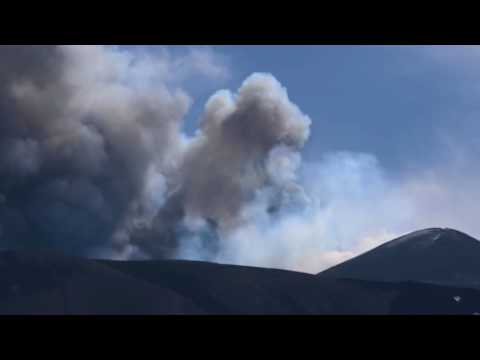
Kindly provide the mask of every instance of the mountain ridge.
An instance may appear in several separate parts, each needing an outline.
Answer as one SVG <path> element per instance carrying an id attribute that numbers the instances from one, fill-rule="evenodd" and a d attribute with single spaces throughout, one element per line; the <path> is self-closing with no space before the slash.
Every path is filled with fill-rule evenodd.
<path id="1" fill-rule="evenodd" d="M 383 244 L 356 257 L 323 271 L 316 276 L 321 277 L 347 278 L 389 282 L 408 281 L 422 282 L 452 286 L 468 287 L 480 289 L 480 241 L 463 232 L 448 228 L 428 228 L 406 234 Z"/>
<path id="2" fill-rule="evenodd" d="M 377 315 L 400 314 L 459 314 L 470 315 L 480 313 L 480 289 L 460 281 L 453 285 L 426 283 L 421 279 L 388 281 L 362 278 L 362 271 L 356 272 L 357 278 L 330 273 L 317 275 L 283 270 L 182 260 L 134 261 L 115 261 L 78 258 L 45 252 L 23 252 L 7 251 L 0 253 L 0 314 L 115 315 L 266 315 Z M 373 259 L 375 273 L 388 273 L 390 266 L 398 266 L 401 274 L 406 262 L 409 267 L 413 261 L 428 259 L 438 261 L 451 260 L 434 269 L 444 276 L 446 272 L 465 271 L 464 264 L 452 253 L 446 254 L 454 244 L 459 245 L 458 254 L 463 259 L 466 251 L 473 260 L 480 258 L 476 251 L 479 241 L 458 231 L 433 228 L 407 234 L 358 257 L 362 261 L 348 261 L 329 270 L 336 271 L 346 264 L 362 265 L 366 256 Z M 475 261 L 474 270 L 479 267 Z"/>

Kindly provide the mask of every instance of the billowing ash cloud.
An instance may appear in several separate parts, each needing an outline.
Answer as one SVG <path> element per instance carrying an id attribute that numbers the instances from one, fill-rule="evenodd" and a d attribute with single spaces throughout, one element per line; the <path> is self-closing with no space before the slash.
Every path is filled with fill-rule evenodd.
<path id="1" fill-rule="evenodd" d="M 131 52 L 107 46 L 0 46 L 0 248 L 29 248 L 56 249 L 73 254 L 124 259 L 143 257 L 196 259 L 317 272 L 401 234 L 424 227 L 437 226 L 454 227 L 480 237 L 480 230 L 476 216 L 480 199 L 477 183 L 476 151 L 457 143 L 441 165 L 415 171 L 393 179 L 389 177 L 373 155 L 343 152 L 326 154 L 316 163 L 302 163 L 301 150 L 309 136 L 310 120 L 289 99 L 286 91 L 272 75 L 255 74 L 247 78 L 236 93 L 223 90 L 213 95 L 205 105 L 197 133 L 193 137 L 182 133 L 183 120 L 192 101 L 180 86 L 191 77 L 202 77 L 217 81 L 225 78 L 229 72 L 211 49 L 195 48 L 181 56 L 174 56 L 164 49 L 155 55 L 141 51 Z"/>
<path id="2" fill-rule="evenodd" d="M 198 133 L 190 139 L 181 132 L 182 121 L 192 101 L 178 86 L 180 80 L 172 77 L 176 68 L 183 77 L 187 74 L 224 77 L 226 71 L 214 61 L 213 53 L 195 49 L 181 60 L 165 56 L 156 58 L 145 54 L 136 55 L 113 47 L 99 46 L 1 46 L 0 51 L 0 240 L 2 247 L 58 248 L 64 251 L 84 254 L 99 251 L 114 257 L 130 257 L 142 254 L 155 257 L 176 256 L 187 239 L 200 236 L 206 242 L 202 246 L 213 253 L 225 236 L 243 223 L 245 210 L 261 196 L 263 206 L 274 212 L 303 193 L 295 182 L 295 174 L 300 162 L 299 152 L 309 135 L 310 120 L 289 100 L 286 92 L 272 75 L 256 74 L 247 79 L 236 94 L 225 91 L 218 92 L 206 104 Z"/>
<path id="3" fill-rule="evenodd" d="M 189 150 L 183 168 L 183 191 L 186 210 L 189 214 L 212 218 L 224 225 L 230 224 L 236 218 L 246 202 L 252 200 L 256 190 L 269 186 L 275 186 L 279 191 L 288 190 L 287 186 L 294 181 L 291 175 L 292 170 L 285 164 L 296 160 L 297 152 L 304 144 L 308 137 L 310 121 L 288 98 L 285 90 L 272 76 L 256 74 L 246 80 L 235 97 L 227 92 L 216 93 L 207 103 L 201 124 L 201 131 Z"/>
<path id="4" fill-rule="evenodd" d="M 169 178 L 182 154 L 183 140 L 180 130 L 183 118 L 192 100 L 182 90 L 168 87 L 169 78 L 162 82 L 161 75 L 154 84 L 136 81 L 153 68 L 168 68 L 168 59 L 143 57 L 136 57 L 112 47 L 98 46 L 0 46 L 0 192 L 2 200 L 0 206 L 1 244 L 5 247 L 51 247 L 79 253 L 112 240 L 119 242 L 133 219 L 153 217 L 165 200 Z"/>
<path id="5" fill-rule="evenodd" d="M 288 98 L 286 91 L 273 76 L 264 74 L 254 74 L 246 80 L 235 96 L 227 91 L 221 91 L 212 96 L 205 107 L 198 133 L 188 144 L 174 181 L 176 188 L 156 217 L 152 229 L 148 229 L 134 239 L 137 245 L 158 256 L 170 255 L 178 250 L 178 240 L 184 240 L 192 219 L 196 222 L 205 221 L 207 239 L 219 236 L 223 238 L 246 221 L 243 217 L 245 209 L 257 200 L 259 193 L 269 190 L 272 194 L 261 205 L 271 209 L 292 202 L 290 198 L 296 198 L 303 193 L 295 182 L 295 173 L 300 162 L 300 156 L 298 152 L 303 146 L 309 135 L 310 119 L 302 113 Z M 183 235 L 178 235 L 178 225 L 182 223 Z M 160 234 L 161 238 L 170 240 L 162 242 L 154 241 Z"/>

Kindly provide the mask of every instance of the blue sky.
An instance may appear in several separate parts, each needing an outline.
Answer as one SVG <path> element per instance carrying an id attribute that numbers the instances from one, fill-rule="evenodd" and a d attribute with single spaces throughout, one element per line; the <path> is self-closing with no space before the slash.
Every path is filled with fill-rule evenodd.
<path id="1" fill-rule="evenodd" d="M 237 89 L 243 80 L 253 72 L 271 72 L 287 89 L 290 97 L 312 120 L 312 134 L 303 154 L 305 160 L 315 161 L 324 151 L 345 150 L 375 154 L 384 167 L 392 171 L 438 161 L 444 133 L 454 136 L 457 132 L 467 137 L 474 121 L 469 118 L 478 108 L 476 97 L 470 96 L 475 87 L 471 75 L 476 72 L 475 60 L 478 49 L 461 47 L 397 46 L 235 46 L 215 46 L 211 48 L 229 68 L 229 76 L 224 81 L 187 87 L 195 101 L 187 119 L 187 130 L 193 130 L 206 100 L 218 88 Z M 173 47 L 173 52 L 185 52 L 185 47 Z"/>

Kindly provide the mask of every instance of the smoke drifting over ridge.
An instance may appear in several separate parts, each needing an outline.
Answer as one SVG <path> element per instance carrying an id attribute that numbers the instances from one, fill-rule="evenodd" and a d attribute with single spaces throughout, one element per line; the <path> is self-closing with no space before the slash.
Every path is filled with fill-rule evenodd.
<path id="1" fill-rule="evenodd" d="M 236 93 L 221 89 L 205 105 L 197 133 L 190 137 L 182 132 L 182 124 L 193 100 L 180 86 L 189 75 L 220 79 L 228 72 L 209 50 L 195 49 L 180 58 L 163 52 L 156 56 L 101 46 L 0 46 L 0 248 L 51 248 L 78 255 L 100 256 L 121 259 L 142 257 L 163 258 L 185 258 L 317 272 L 404 233 L 424 227 L 450 226 L 480 237 L 477 217 L 480 195 L 477 186 L 476 152 L 453 141 L 454 153 L 446 154 L 442 163 L 391 179 L 373 155 L 343 152 L 322 154 L 317 163 L 302 162 L 301 151 L 310 134 L 311 121 L 289 99 L 286 91 L 272 75 L 254 74 L 246 79 Z"/>
<path id="2" fill-rule="evenodd" d="M 207 225 L 214 226 L 221 237 L 242 223 L 242 210 L 256 198 L 258 192 L 269 190 L 271 194 L 265 206 L 301 192 L 295 184 L 291 173 L 299 160 L 298 152 L 308 138 L 310 121 L 289 99 L 281 85 L 270 75 L 254 74 L 245 81 L 237 94 L 221 91 L 214 95 L 206 105 L 198 133 L 190 138 L 181 132 L 182 121 L 192 101 L 185 92 L 171 85 L 170 72 L 145 86 L 146 81 L 138 81 L 142 74 L 152 74 L 151 68 L 168 68 L 168 61 L 159 67 L 159 59 L 133 57 L 130 53 L 103 46 L 1 46 L 0 51 L 0 177 L 0 212 L 1 242 L 3 247 L 20 247 L 57 248 L 71 252 L 89 253 L 94 249 L 111 249 L 110 257 L 129 257 L 141 254 L 157 257 L 169 257 L 177 254 L 181 229 L 196 233 Z"/>

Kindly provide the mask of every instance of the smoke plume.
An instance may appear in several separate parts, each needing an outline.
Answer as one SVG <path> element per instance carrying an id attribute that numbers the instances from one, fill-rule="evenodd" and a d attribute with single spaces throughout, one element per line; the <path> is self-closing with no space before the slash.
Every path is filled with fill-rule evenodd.
<path id="1" fill-rule="evenodd" d="M 183 138 L 180 132 L 183 118 L 192 101 L 182 89 L 169 87 L 170 78 L 162 79 L 162 72 L 155 83 L 139 82 L 143 74 L 149 74 L 152 68 L 168 68 L 168 59 L 138 58 L 112 47 L 98 46 L 0 46 L 0 177 L 2 245 L 6 247 L 51 247 L 77 253 L 108 243 L 121 247 L 131 224 L 138 219 L 147 221 L 154 216 L 163 203 L 169 186 L 168 179 L 174 172 L 183 150 Z"/>
<path id="2" fill-rule="evenodd" d="M 308 137 L 310 121 L 288 98 L 286 91 L 272 75 L 254 74 L 243 83 L 237 94 L 221 90 L 206 103 L 197 135 L 189 138 L 181 131 L 184 117 L 192 101 L 172 77 L 172 71 L 181 68 L 181 77 L 190 72 L 205 72 L 205 76 L 223 76 L 224 72 L 212 59 L 212 55 L 204 56 L 196 49 L 185 59 L 174 61 L 170 58 L 157 59 L 103 46 L 1 46 L 0 51 L 0 146 L 1 240 L 4 247 L 21 247 L 56 248 L 75 253 L 107 252 L 114 257 L 148 256 L 155 257 L 172 257 L 179 251 L 181 240 L 206 228 L 206 246 L 213 250 L 225 235 L 242 225 L 244 209 L 255 200 L 259 192 L 271 191 L 266 207 L 278 207 L 289 198 L 301 192 L 295 184 L 294 173 L 299 162 L 299 152 Z M 195 66 L 187 66 L 188 60 L 195 61 Z"/>
<path id="3" fill-rule="evenodd" d="M 309 137 L 311 121 L 289 98 L 286 89 L 270 74 L 254 74 L 247 78 L 236 92 L 220 90 L 206 102 L 196 135 L 188 136 L 182 130 L 183 122 L 193 100 L 181 86 L 189 77 L 224 78 L 228 72 L 211 50 L 194 48 L 186 55 L 174 57 L 165 50 L 153 55 L 104 46 L 0 46 L 0 248 L 22 248 L 56 249 L 73 254 L 120 259 L 143 258 L 183 258 L 282 268 L 311 272 L 316 272 L 356 255 L 398 235 L 424 227 L 449 226 L 480 236 L 477 218 L 480 195 L 477 186 L 476 158 L 469 149 L 457 157 L 445 156 L 443 164 L 391 178 L 372 154 L 341 152 L 323 154 L 317 163 L 302 162 L 301 151 Z M 456 155 L 461 147 L 455 144 Z"/>

